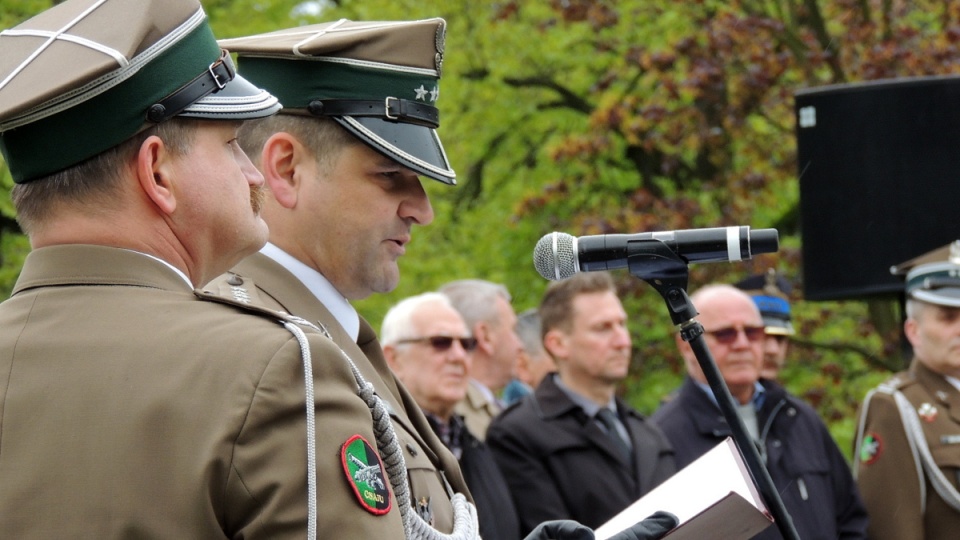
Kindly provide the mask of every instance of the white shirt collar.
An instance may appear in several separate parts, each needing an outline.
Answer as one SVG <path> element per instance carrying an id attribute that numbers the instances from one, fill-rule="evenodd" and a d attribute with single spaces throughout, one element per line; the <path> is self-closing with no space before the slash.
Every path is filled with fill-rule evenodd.
<path id="1" fill-rule="evenodd" d="M 959 391 L 960 391 L 960 379 L 958 379 L 954 377 L 949 376 L 945 376 L 945 379 L 953 386 Z"/>
<path id="2" fill-rule="evenodd" d="M 192 291 L 195 287 L 191 281 L 185 273 L 178 268 L 174 266 L 168 262 L 153 255 L 141 252 L 134 250 L 127 250 L 129 251 L 143 255 L 155 260 L 163 264 L 178 274 L 187 284 Z"/>
<path id="3" fill-rule="evenodd" d="M 290 272 L 308 288 L 311 292 L 330 312 L 351 338 L 356 341 L 359 331 L 359 316 L 354 308 L 321 273 L 305 264 L 271 243 L 267 243 L 260 251 L 264 255 L 275 261 Z"/>

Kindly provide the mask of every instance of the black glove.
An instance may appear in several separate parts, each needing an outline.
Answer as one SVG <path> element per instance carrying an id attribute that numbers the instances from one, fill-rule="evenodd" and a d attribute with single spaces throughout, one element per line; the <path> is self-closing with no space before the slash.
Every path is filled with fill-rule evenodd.
<path id="1" fill-rule="evenodd" d="M 631 527 L 611 537 L 610 540 L 657 540 L 661 538 L 678 525 L 678 521 L 677 517 L 670 513 L 663 511 L 658 511 Z"/>
<path id="2" fill-rule="evenodd" d="M 672 514 L 662 511 L 658 511 L 635 525 L 613 536 L 610 540 L 658 540 L 664 536 L 678 524 L 678 519 Z M 593 530 L 572 520 L 556 520 L 542 523 L 527 535 L 524 540 L 594 540 L 595 536 Z"/>
<path id="3" fill-rule="evenodd" d="M 524 540 L 594 540 L 595 536 L 592 529 L 572 520 L 555 520 L 553 521 L 547 521 L 540 524 L 526 536 Z"/>

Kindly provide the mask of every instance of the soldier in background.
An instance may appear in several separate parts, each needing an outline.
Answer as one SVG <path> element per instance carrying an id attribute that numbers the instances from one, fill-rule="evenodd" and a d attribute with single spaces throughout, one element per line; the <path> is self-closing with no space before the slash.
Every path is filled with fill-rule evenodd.
<path id="1" fill-rule="evenodd" d="M 941 540 L 956 538 L 960 523 L 960 349 L 960 240 L 892 268 L 895 274 L 906 275 L 906 319 L 903 330 L 913 349 L 914 357 L 908 370 L 899 373 L 867 394 L 859 412 L 854 469 L 859 487 L 870 516 L 869 538 L 877 540 Z"/>

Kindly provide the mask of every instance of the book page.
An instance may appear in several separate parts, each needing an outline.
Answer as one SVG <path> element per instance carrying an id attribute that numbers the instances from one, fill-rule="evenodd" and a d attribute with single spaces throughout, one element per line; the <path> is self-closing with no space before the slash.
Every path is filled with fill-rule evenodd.
<path id="1" fill-rule="evenodd" d="M 728 438 L 684 468 L 596 530 L 596 540 L 604 540 L 640 521 L 659 510 L 667 511 L 676 515 L 680 523 L 675 532 L 685 528 L 690 530 L 707 527 L 719 526 L 720 522 L 729 522 L 734 517 L 747 525 L 744 530 L 723 538 L 730 540 L 749 537 L 741 534 L 754 534 L 772 523 L 772 519 L 733 440 Z M 742 505 L 737 500 L 746 501 Z M 759 526 L 755 532 L 749 532 Z"/>

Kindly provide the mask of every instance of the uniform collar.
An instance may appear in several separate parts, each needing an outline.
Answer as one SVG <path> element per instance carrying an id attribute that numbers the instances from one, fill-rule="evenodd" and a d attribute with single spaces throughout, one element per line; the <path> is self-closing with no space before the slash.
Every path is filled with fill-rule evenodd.
<path id="1" fill-rule="evenodd" d="M 281 265 L 303 283 L 318 300 L 324 305 L 352 339 L 356 342 L 359 332 L 359 316 L 354 308 L 321 273 L 305 264 L 271 243 L 267 243 L 259 252 Z"/>
<path id="2" fill-rule="evenodd" d="M 193 286 L 172 266 L 154 257 L 126 249 L 108 246 L 79 244 L 70 244 L 37 248 L 28 254 L 14 288 L 13 295 L 37 287 L 68 284 L 89 285 L 124 285 L 190 292 L 194 290 Z"/>
<path id="3" fill-rule="evenodd" d="M 145 253 L 133 250 L 127 250 L 142 255 L 143 255 L 155 260 L 163 264 L 168 267 L 175 272 L 192 288 L 194 288 L 193 284 L 186 274 L 178 268 L 166 261 L 150 254 Z"/>

